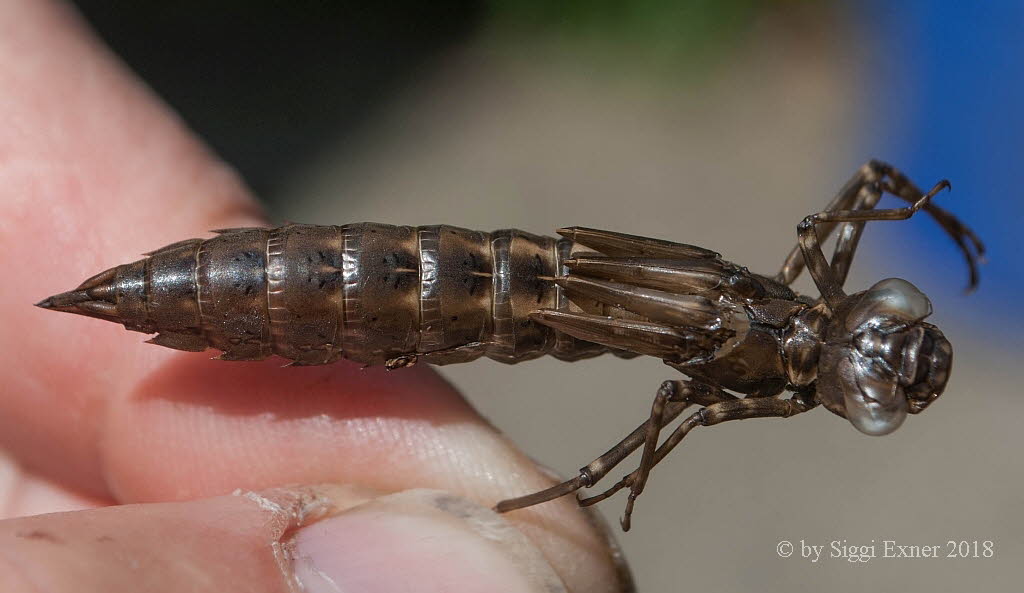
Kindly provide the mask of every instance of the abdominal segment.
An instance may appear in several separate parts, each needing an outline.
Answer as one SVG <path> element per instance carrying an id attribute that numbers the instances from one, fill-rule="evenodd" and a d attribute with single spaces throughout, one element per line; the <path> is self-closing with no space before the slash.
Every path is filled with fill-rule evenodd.
<path id="1" fill-rule="evenodd" d="M 343 358 L 371 365 L 413 355 L 436 365 L 467 361 L 483 356 L 509 364 L 550 354 L 569 360 L 593 356 L 608 350 L 602 346 L 579 340 L 531 320 L 532 311 L 569 306 L 562 289 L 554 284 L 572 248 L 572 241 L 539 236 L 512 229 L 487 233 L 442 225 L 417 227 L 362 223 L 339 226 L 289 225 L 272 229 L 227 229 L 211 239 L 185 241 L 159 249 L 142 260 L 116 267 L 117 315 L 127 328 L 156 334 L 152 343 L 184 350 L 220 349 L 225 360 L 257 360 L 276 354 L 301 365 L 325 364 Z"/>

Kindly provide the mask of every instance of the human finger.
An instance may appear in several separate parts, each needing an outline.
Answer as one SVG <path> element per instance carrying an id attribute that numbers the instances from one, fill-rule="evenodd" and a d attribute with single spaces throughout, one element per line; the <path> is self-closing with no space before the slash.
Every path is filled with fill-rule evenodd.
<path id="1" fill-rule="evenodd" d="M 251 223 L 259 218 L 259 210 L 235 175 L 197 142 L 181 124 L 90 35 L 69 5 L 44 1 L 18 0 L 0 3 L 0 137 L 0 249 L 4 253 L 5 277 L 0 286 L 0 350 L 4 357 L 0 403 L 0 447 L 12 452 L 27 469 L 97 497 L 107 495 L 98 449 L 108 401 L 168 356 L 157 349 L 125 349 L 123 330 L 34 310 L 30 305 L 59 285 L 111 261 L 218 225 Z"/>
<path id="2" fill-rule="evenodd" d="M 242 590 L 267 593 L 334 592 L 371 593 L 402 590 L 451 593 L 483 591 L 518 593 L 555 593 L 568 590 L 540 552 L 522 534 L 490 510 L 445 492 L 417 490 L 382 496 L 364 490 L 321 486 L 277 489 L 262 492 L 238 491 L 231 495 L 196 501 L 129 505 L 0 521 L 0 589 L 13 593 L 76 593 L 138 591 L 162 592 Z"/>

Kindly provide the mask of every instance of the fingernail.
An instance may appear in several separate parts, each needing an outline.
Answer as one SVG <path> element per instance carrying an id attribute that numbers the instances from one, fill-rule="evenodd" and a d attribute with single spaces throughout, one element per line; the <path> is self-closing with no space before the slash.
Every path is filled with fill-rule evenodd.
<path id="1" fill-rule="evenodd" d="M 419 489 L 380 497 L 298 530 L 290 545 L 294 581 L 303 593 L 378 593 L 404 591 L 457 593 L 483 591 L 516 593 L 565 592 L 564 585 L 543 556 L 524 535 L 491 510 L 446 492 Z"/>

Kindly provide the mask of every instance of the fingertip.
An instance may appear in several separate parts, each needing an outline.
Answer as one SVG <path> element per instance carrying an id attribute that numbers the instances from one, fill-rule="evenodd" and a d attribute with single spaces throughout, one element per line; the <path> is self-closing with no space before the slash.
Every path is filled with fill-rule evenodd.
<path id="1" fill-rule="evenodd" d="M 413 582 L 417 591 L 454 593 L 476 591 L 506 591 L 510 593 L 557 593 L 567 591 L 560 577 L 541 552 L 519 531 L 497 514 L 468 500 L 445 492 L 428 490 L 410 490 L 379 498 L 299 530 L 292 541 L 292 575 L 302 590 L 311 593 L 333 593 L 339 590 L 361 593 L 387 592 L 406 589 Z"/>

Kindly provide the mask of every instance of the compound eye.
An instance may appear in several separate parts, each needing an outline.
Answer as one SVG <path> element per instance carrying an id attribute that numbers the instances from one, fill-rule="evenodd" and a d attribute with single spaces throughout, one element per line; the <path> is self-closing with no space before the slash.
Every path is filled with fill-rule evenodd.
<path id="1" fill-rule="evenodd" d="M 841 376 L 847 378 L 843 381 L 844 405 L 847 418 L 862 433 L 874 436 L 889 434 L 901 426 L 909 411 L 909 405 L 903 389 L 894 377 L 889 377 L 869 360 L 855 355 L 850 359 L 845 359 L 841 365 Z"/>
<path id="2" fill-rule="evenodd" d="M 903 321 L 918 321 L 930 315 L 932 311 L 932 306 L 927 296 L 908 281 L 897 278 L 890 278 L 878 282 L 865 292 L 847 316 L 847 329 L 852 331 L 867 322 L 897 319 Z"/>

